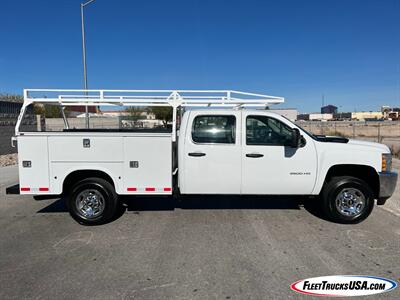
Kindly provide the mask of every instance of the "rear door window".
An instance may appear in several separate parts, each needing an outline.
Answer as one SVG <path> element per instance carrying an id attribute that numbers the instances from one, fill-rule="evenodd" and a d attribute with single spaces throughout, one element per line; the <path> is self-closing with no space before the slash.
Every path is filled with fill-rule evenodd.
<path id="1" fill-rule="evenodd" d="M 196 116 L 193 122 L 192 133 L 192 138 L 193 142 L 201 144 L 235 144 L 236 122 L 235 116 L 231 115 L 202 115 L 200 116 Z"/>

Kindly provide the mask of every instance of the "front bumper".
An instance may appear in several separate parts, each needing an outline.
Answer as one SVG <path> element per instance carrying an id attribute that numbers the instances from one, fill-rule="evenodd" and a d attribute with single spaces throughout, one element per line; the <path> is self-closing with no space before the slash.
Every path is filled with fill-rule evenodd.
<path id="1" fill-rule="evenodd" d="M 379 195 L 378 204 L 384 204 L 386 200 L 390 197 L 391 197 L 394 192 L 397 183 L 398 175 L 397 173 L 393 172 L 380 172 L 379 175 L 379 180 L 380 184 Z"/>

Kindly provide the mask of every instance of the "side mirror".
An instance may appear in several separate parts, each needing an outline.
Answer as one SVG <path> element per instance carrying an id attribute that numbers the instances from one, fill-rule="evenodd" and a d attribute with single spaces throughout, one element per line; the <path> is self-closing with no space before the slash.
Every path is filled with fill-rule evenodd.
<path id="1" fill-rule="evenodd" d="M 300 146 L 301 141 L 301 137 L 299 129 L 295 128 L 292 129 L 292 134 L 291 138 L 290 147 L 295 148 L 299 148 Z"/>

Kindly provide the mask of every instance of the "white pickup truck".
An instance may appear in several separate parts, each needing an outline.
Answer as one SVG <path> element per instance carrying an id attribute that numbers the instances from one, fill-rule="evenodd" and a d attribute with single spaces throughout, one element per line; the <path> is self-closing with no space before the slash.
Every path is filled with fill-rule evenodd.
<path id="1" fill-rule="evenodd" d="M 391 150 L 385 145 L 336 137 L 314 136 L 282 116 L 265 109 L 268 105 L 282 102 L 284 98 L 232 91 L 155 91 L 71 90 L 24 90 L 25 99 L 17 124 L 13 144 L 17 140 L 19 167 L 19 193 L 38 195 L 66 195 L 68 208 L 73 218 L 83 224 L 102 224 L 112 219 L 117 209 L 119 195 L 223 194 L 248 195 L 317 195 L 325 214 L 333 221 L 344 223 L 356 223 L 366 218 L 372 211 L 375 199 L 380 206 L 391 196 L 395 188 L 397 176 L 391 169 Z M 35 102 L 58 105 L 62 107 L 80 105 L 101 107 L 106 106 L 171 106 L 173 111 L 172 131 L 167 132 L 156 132 L 121 130 L 71 129 L 65 119 L 65 129 L 60 132 L 22 132 L 19 127 L 27 107 Z M 186 108 L 186 112 L 179 114 L 181 108 Z M 249 109 L 260 106 L 264 109 Z M 41 93 L 51 93 L 45 97 Z"/>

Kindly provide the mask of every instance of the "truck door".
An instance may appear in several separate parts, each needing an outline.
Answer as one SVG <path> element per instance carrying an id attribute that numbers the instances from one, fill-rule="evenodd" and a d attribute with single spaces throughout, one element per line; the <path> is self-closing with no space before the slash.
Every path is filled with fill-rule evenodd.
<path id="1" fill-rule="evenodd" d="M 184 181 L 181 185 L 181 192 L 185 194 L 240 194 L 241 178 L 241 146 L 240 135 L 241 113 L 238 111 L 222 111 L 217 114 L 197 111 L 192 111 L 189 116 L 188 125 L 186 129 L 184 155 L 183 161 L 184 165 Z"/>
<path id="2" fill-rule="evenodd" d="M 243 133 L 242 142 L 242 194 L 311 194 L 315 183 L 317 166 L 317 160 L 315 147 L 312 138 L 308 136 L 304 136 L 305 145 L 299 148 L 295 149 L 285 145 L 290 138 L 291 134 L 291 123 L 282 117 L 269 114 L 259 114 L 252 112 L 244 111 L 242 117 L 242 129 Z"/>

